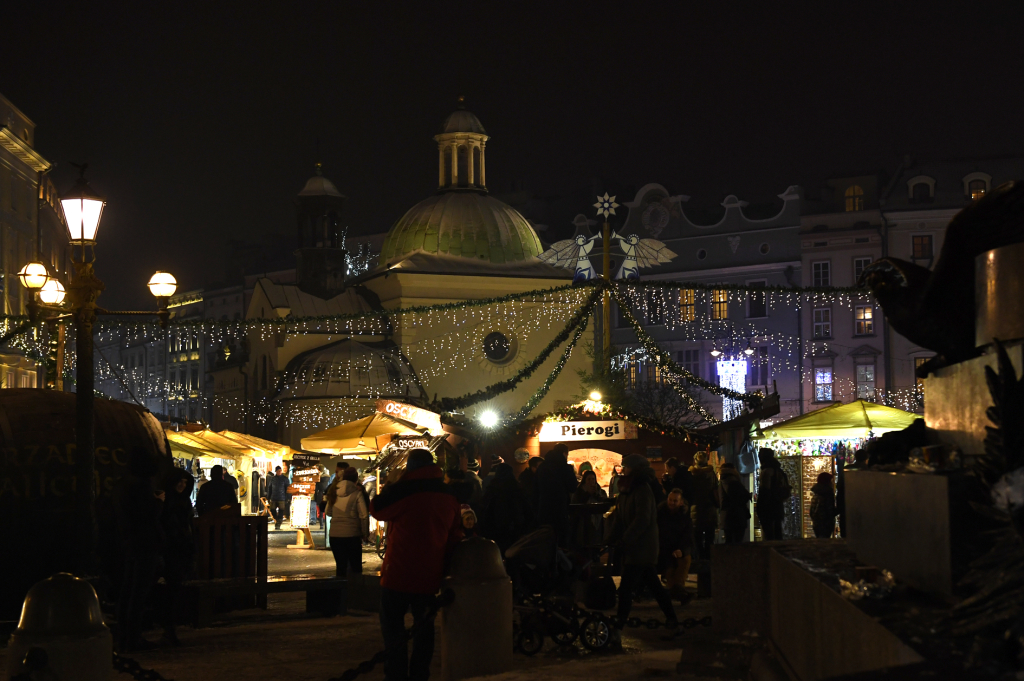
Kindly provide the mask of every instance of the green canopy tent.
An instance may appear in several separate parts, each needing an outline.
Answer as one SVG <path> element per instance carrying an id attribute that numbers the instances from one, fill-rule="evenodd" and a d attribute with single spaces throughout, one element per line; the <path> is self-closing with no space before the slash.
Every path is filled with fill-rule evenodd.
<path id="1" fill-rule="evenodd" d="M 780 439 L 838 438 L 865 438 L 903 429 L 922 416 L 860 399 L 847 404 L 837 403 L 774 425 L 763 428 L 755 439 L 759 440 Z"/>

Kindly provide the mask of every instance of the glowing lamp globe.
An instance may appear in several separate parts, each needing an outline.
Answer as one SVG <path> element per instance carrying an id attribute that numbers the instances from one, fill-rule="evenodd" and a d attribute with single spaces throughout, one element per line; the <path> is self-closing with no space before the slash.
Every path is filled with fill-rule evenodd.
<path id="1" fill-rule="evenodd" d="M 497 414 L 493 411 L 484 411 L 481 415 L 479 420 L 484 427 L 488 428 L 492 428 L 498 424 L 499 418 Z"/>
<path id="2" fill-rule="evenodd" d="M 65 290 L 61 282 L 56 279 L 51 278 L 45 284 L 39 292 L 40 299 L 44 304 L 53 305 L 59 305 L 65 300 Z"/>
<path id="3" fill-rule="evenodd" d="M 176 279 L 169 273 L 157 271 L 151 278 L 147 285 L 154 296 L 158 298 L 163 298 L 172 296 L 176 290 Z"/>
<path id="4" fill-rule="evenodd" d="M 591 392 L 589 396 L 592 401 L 599 402 L 602 398 L 602 397 L 601 393 L 595 390 Z"/>
<path id="5" fill-rule="evenodd" d="M 22 285 L 29 290 L 36 291 L 42 289 L 49 277 L 46 268 L 42 263 L 36 262 L 30 262 L 23 267 L 17 275 Z"/>
<path id="6" fill-rule="evenodd" d="M 718 357 L 722 355 L 722 352 L 716 348 L 717 349 L 713 349 L 710 353 L 713 357 Z"/>
<path id="7" fill-rule="evenodd" d="M 68 228 L 71 242 L 82 245 L 95 243 L 102 212 L 106 201 L 90 187 L 84 177 L 84 166 L 81 175 L 73 188 L 60 198 Z"/>
<path id="8" fill-rule="evenodd" d="M 748 346 L 743 352 L 746 356 L 750 356 L 755 353 L 754 352 L 753 348 L 752 348 Z"/>

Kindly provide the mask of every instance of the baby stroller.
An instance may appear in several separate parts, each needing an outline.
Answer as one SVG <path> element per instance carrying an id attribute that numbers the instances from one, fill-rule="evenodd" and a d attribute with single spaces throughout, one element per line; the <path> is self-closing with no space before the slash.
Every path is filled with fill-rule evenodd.
<path id="1" fill-rule="evenodd" d="M 513 582 L 514 596 L 514 627 L 516 648 L 528 655 L 533 655 L 542 648 L 545 635 L 564 647 L 573 644 L 578 638 L 589 649 L 598 650 L 607 646 L 611 639 L 610 621 L 604 615 L 579 608 L 575 602 L 574 589 L 577 582 L 588 580 L 593 559 L 565 553 L 557 547 L 557 534 L 551 526 L 545 526 L 524 536 L 505 551 L 506 570 Z"/>

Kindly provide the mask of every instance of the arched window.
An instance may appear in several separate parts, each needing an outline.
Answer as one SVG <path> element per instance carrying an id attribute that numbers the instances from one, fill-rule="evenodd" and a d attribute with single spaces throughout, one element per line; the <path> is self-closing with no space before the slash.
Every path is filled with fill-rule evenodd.
<path id="1" fill-rule="evenodd" d="M 987 190 L 987 184 L 985 180 L 981 179 L 970 180 L 968 189 L 971 200 L 977 200 L 984 196 Z"/>
<path id="2" fill-rule="evenodd" d="M 852 185 L 845 190 L 845 209 L 847 212 L 856 211 L 860 211 L 864 209 L 863 189 L 858 185 Z"/>
<path id="3" fill-rule="evenodd" d="M 912 201 L 917 202 L 927 202 L 931 200 L 931 191 L 929 185 L 924 182 L 920 182 L 912 186 Z"/>

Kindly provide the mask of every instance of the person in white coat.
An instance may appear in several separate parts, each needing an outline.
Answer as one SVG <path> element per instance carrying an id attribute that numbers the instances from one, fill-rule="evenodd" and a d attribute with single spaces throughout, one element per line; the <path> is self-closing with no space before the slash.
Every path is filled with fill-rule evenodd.
<path id="1" fill-rule="evenodd" d="M 353 468 L 346 468 L 343 472 L 341 481 L 328 493 L 327 510 L 331 517 L 330 532 L 330 544 L 336 563 L 337 577 L 345 577 L 349 569 L 357 575 L 362 572 L 362 541 L 369 533 L 369 515 L 364 493 L 357 482 L 357 471 Z"/>

